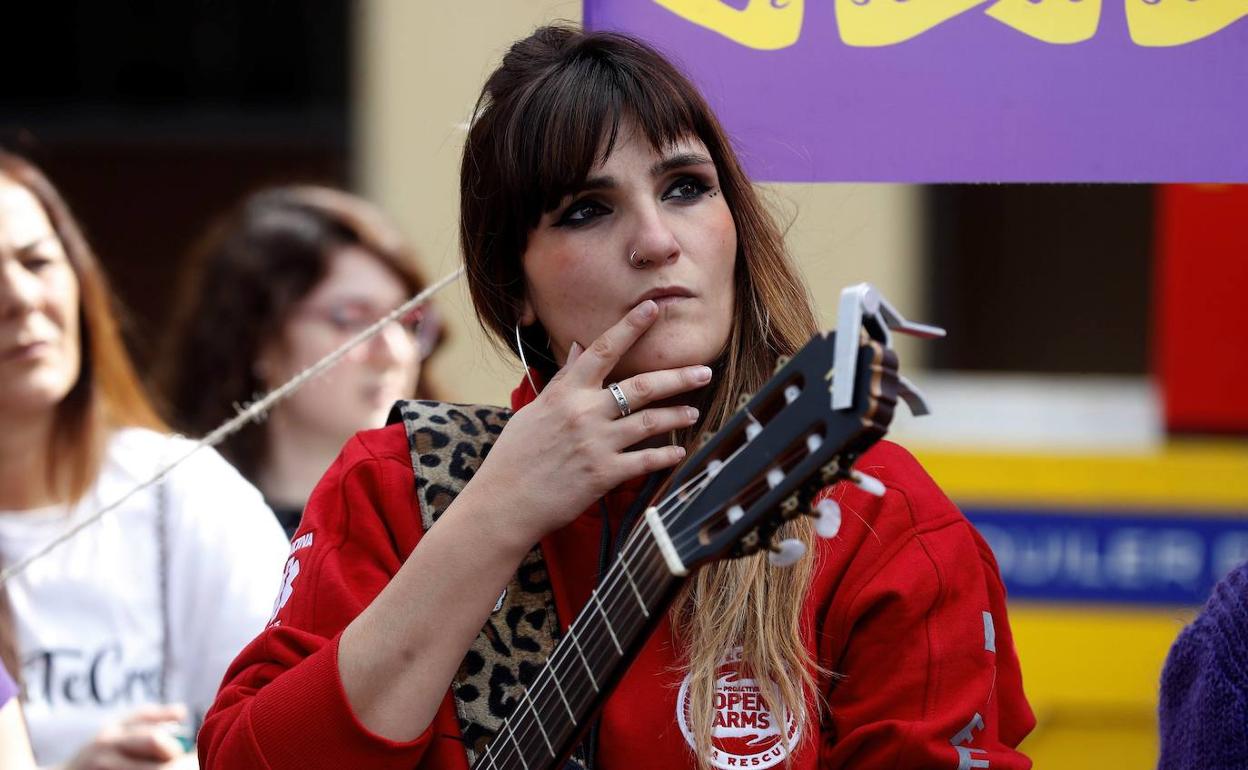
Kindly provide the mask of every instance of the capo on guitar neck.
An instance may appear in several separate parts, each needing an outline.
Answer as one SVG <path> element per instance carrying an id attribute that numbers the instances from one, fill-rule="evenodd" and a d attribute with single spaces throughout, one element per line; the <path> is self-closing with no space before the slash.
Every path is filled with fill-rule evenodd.
<path id="1" fill-rule="evenodd" d="M 832 396 L 833 410 L 848 409 L 852 404 L 857 361 L 857 353 L 861 338 L 865 335 L 890 349 L 892 345 L 890 330 L 926 339 L 942 338 L 947 333 L 942 328 L 908 320 L 868 283 L 861 283 L 842 290 L 838 307 L 838 322 L 833 371 L 842 375 L 833 377 Z M 917 387 L 903 376 L 898 375 L 898 394 L 907 404 L 914 415 L 918 416 L 930 413 L 926 401 Z"/>

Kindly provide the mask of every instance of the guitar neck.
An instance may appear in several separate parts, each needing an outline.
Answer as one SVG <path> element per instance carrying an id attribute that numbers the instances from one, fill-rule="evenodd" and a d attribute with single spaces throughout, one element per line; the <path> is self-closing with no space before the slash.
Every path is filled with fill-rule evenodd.
<path id="1" fill-rule="evenodd" d="M 502 729 L 473 766 L 475 770 L 548 770 L 559 767 L 589 728 L 590 723 L 673 600 L 685 579 L 671 574 L 647 526 L 637 528 L 532 684 L 524 691 Z"/>

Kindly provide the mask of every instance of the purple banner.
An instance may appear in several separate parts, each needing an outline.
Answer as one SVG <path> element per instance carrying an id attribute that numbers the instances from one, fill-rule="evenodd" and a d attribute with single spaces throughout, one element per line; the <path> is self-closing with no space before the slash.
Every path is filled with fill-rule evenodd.
<path id="1" fill-rule="evenodd" d="M 749 0 L 584 0 L 585 27 L 627 32 L 648 40 L 673 58 L 699 84 L 731 134 L 753 178 L 760 181 L 999 182 L 1248 182 L 1248 0 Z"/>

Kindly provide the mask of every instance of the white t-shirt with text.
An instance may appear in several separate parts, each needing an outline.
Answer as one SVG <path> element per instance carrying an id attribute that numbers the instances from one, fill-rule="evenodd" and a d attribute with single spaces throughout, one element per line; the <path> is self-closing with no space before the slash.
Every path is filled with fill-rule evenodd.
<path id="1" fill-rule="evenodd" d="M 166 702 L 186 702 L 196 723 L 210 706 L 229 662 L 266 624 L 290 546 L 258 491 L 215 451 L 204 448 L 173 471 L 159 485 L 145 489 L 10 580 L 6 586 L 15 617 L 25 690 L 23 707 L 38 762 L 48 764 L 67 761 L 106 724 L 122 719 L 141 705 L 161 702 L 162 667 Z M 114 433 L 96 483 L 76 505 L 0 513 L 0 561 L 12 566 L 75 523 L 116 500 L 194 446 L 189 440 L 133 427 Z M 161 613 L 162 579 L 167 587 L 168 614 Z M 164 655 L 164 617 L 168 617 L 168 660 Z"/>

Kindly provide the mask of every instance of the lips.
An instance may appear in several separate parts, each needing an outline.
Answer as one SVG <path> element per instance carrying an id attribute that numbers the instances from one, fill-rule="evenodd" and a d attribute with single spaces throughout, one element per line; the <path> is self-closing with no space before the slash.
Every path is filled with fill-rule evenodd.
<path id="1" fill-rule="evenodd" d="M 635 306 L 640 303 L 647 300 L 653 300 L 660 305 L 690 298 L 694 296 L 693 292 L 686 288 L 681 286 L 670 286 L 652 289 L 643 294 L 636 299 L 633 304 Z"/>
<path id="2" fill-rule="evenodd" d="M 16 345 L 6 350 L 0 359 L 4 361 L 19 361 L 30 360 L 39 357 L 50 348 L 50 343 L 46 341 L 36 341 Z"/>

